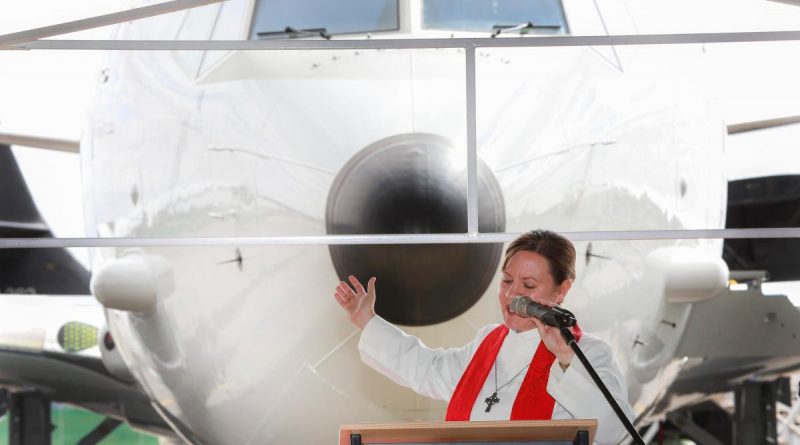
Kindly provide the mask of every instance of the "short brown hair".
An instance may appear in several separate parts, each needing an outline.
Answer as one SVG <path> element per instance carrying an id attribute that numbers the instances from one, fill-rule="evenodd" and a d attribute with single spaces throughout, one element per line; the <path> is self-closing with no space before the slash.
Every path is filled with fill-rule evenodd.
<path id="1" fill-rule="evenodd" d="M 551 275 L 557 285 L 563 283 L 566 279 L 575 280 L 575 273 L 576 251 L 571 241 L 556 232 L 542 229 L 535 229 L 523 234 L 509 244 L 506 250 L 502 269 L 505 270 L 511 257 L 519 251 L 528 251 L 537 253 L 543 256 L 548 262 Z"/>

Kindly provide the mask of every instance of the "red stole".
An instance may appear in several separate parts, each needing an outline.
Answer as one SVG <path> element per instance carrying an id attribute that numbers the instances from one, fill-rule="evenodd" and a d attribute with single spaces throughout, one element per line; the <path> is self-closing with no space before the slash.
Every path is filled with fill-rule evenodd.
<path id="1" fill-rule="evenodd" d="M 481 343 L 458 383 L 450 400 L 445 417 L 445 421 L 465 421 L 469 420 L 475 402 L 493 366 L 503 342 L 509 331 L 508 327 L 501 324 L 486 336 Z M 513 405 L 510 420 L 547 420 L 551 419 L 555 401 L 546 390 L 550 369 L 556 356 L 547 349 L 544 343 L 540 341 Z M 576 340 L 580 340 L 581 331 L 577 324 L 572 328 Z"/>

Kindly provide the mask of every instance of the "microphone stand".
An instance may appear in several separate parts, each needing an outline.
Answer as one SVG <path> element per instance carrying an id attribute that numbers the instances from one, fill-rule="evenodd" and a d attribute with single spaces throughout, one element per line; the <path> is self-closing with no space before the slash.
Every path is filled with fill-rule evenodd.
<path id="1" fill-rule="evenodd" d="M 635 428 L 626 416 L 619 405 L 609 391 L 582 351 L 579 347 L 575 338 L 570 330 L 562 324 L 558 327 L 562 336 L 574 352 L 594 381 L 619 419 L 623 424 L 636 444 L 645 445 L 645 443 Z"/>

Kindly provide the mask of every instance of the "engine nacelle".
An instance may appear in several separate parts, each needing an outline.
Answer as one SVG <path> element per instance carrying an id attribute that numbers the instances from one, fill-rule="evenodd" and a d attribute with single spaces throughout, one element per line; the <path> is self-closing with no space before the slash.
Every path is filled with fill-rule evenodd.
<path id="1" fill-rule="evenodd" d="M 707 300 L 717 296 L 726 289 L 729 278 L 729 270 L 722 258 L 685 247 L 672 247 L 654 251 L 647 259 L 647 267 L 652 270 L 660 271 L 661 279 L 658 284 L 662 286 L 664 300 L 668 303 L 694 303 Z"/>
<path id="2" fill-rule="evenodd" d="M 155 308 L 159 293 L 169 293 L 174 286 L 171 268 L 168 262 L 161 257 L 150 255 L 144 255 L 139 249 L 127 251 L 120 257 L 104 265 L 92 275 L 91 286 L 92 293 L 102 305 L 108 308 L 133 312 L 146 313 L 152 312 Z"/>

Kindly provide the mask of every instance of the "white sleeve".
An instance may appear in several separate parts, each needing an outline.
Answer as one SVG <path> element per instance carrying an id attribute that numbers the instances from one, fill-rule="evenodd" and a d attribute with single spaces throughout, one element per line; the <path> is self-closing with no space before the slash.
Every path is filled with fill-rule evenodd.
<path id="1" fill-rule="evenodd" d="M 395 382 L 411 389 L 421 395 L 446 401 L 450 399 L 477 346 L 489 331 L 485 328 L 481 330 L 475 340 L 461 348 L 435 349 L 429 348 L 416 337 L 407 334 L 378 316 L 374 316 L 366 325 L 362 331 L 359 343 L 359 349 L 362 361 Z"/>
<path id="2" fill-rule="evenodd" d="M 627 431 L 578 358 L 574 357 L 566 371 L 562 371 L 556 360 L 552 365 L 547 388 L 548 392 L 564 410 L 568 412 L 573 419 L 598 419 L 598 424 L 594 444 L 601 445 L 615 445 L 627 436 Z M 628 401 L 627 388 L 622 372 L 613 357 L 611 347 L 603 341 L 595 337 L 588 341 L 581 341 L 579 344 L 587 358 L 629 420 L 633 420 L 633 411 Z"/>

